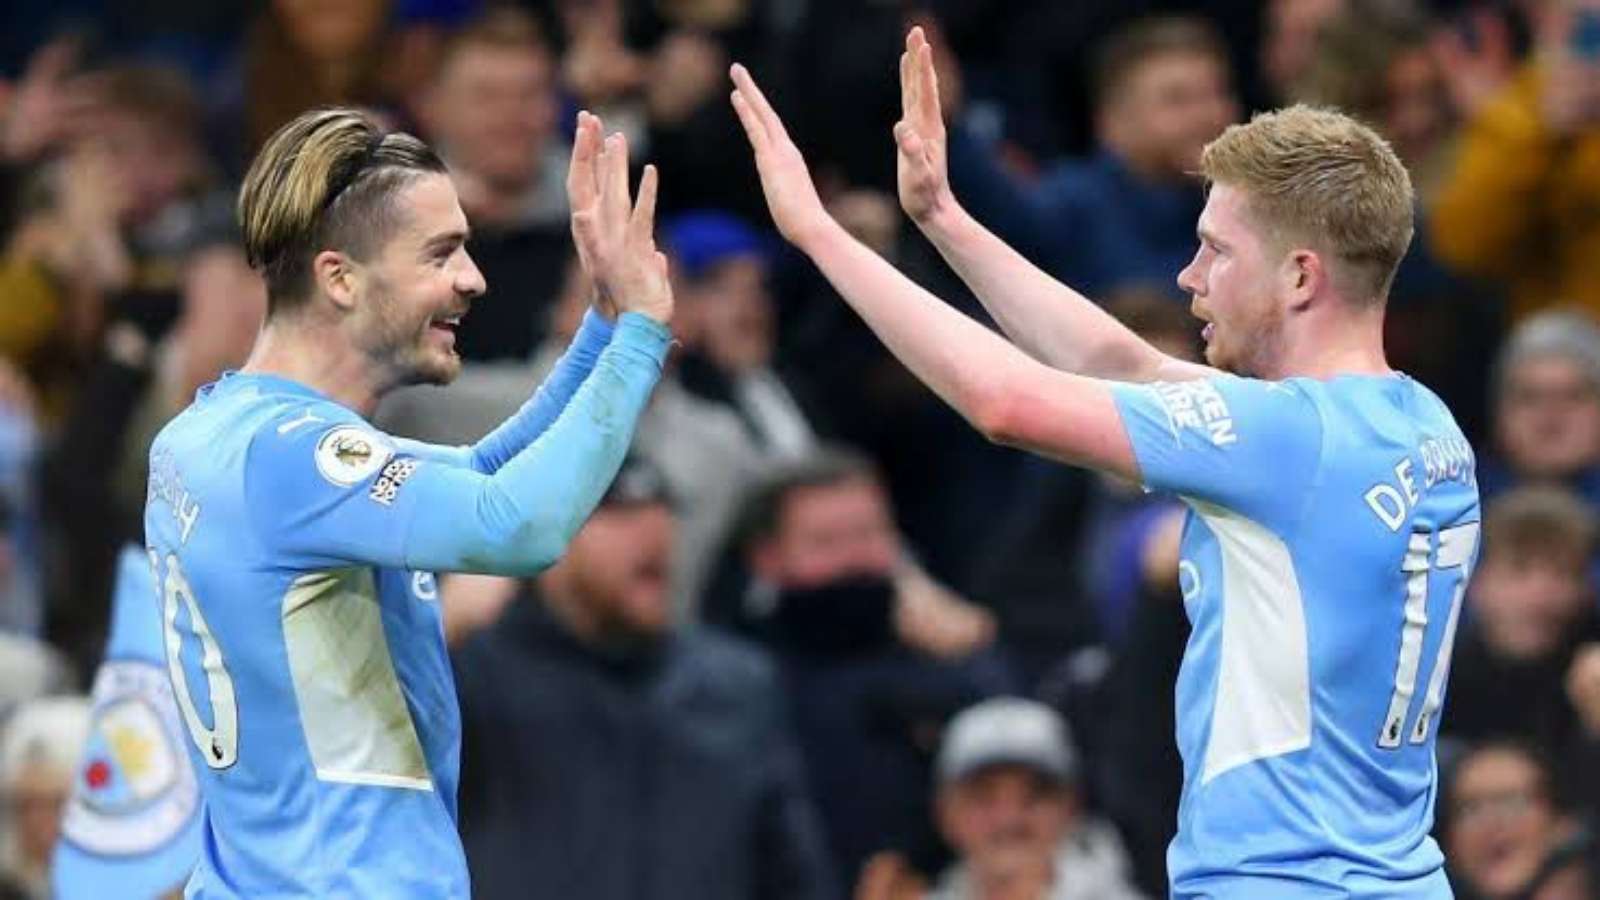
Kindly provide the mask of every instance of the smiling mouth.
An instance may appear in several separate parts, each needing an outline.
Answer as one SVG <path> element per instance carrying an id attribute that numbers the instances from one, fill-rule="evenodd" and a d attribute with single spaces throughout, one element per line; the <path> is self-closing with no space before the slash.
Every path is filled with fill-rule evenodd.
<path id="1" fill-rule="evenodd" d="M 456 315 L 432 319 L 429 324 L 430 329 L 435 329 L 449 333 L 453 336 L 458 330 L 464 316 L 464 312 Z"/>

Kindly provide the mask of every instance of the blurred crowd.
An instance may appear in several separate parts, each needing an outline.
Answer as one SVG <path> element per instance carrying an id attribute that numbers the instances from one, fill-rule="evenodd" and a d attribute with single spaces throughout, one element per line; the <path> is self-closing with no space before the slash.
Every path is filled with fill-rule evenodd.
<path id="1" fill-rule="evenodd" d="M 474 440 L 526 398 L 576 329 L 590 294 L 568 240 L 564 178 L 575 111 L 595 110 L 663 173 L 659 217 L 678 295 L 674 351 L 618 481 L 561 563 L 528 583 L 464 575 L 439 580 L 466 731 L 459 818 L 479 897 L 1021 900 L 1162 896 L 1181 773 L 1173 739 L 1173 683 L 1188 629 L 1176 570 L 1181 507 L 1128 485 L 989 445 L 911 377 L 770 229 L 747 148 L 728 107 L 727 64 L 749 65 L 797 133 L 834 213 L 867 244 L 959 309 L 984 314 L 902 216 L 892 193 L 897 58 L 907 26 L 922 23 L 936 48 L 955 192 L 980 221 L 1171 353 L 1195 355 L 1198 331 L 1174 278 L 1193 252 L 1203 188 L 1190 174 L 1205 143 L 1253 111 L 1298 101 L 1338 106 L 1379 128 L 1410 168 L 1419 196 L 1417 237 L 1390 296 L 1389 359 L 1446 398 L 1475 447 L 1485 509 L 1483 554 L 1464 598 L 1441 733 L 1437 829 L 1459 897 L 1600 898 L 1600 3 L 1595 0 L 989 0 L 154 0 L 64 0 L 0 9 L 0 896 L 44 896 L 50 850 L 88 726 L 87 686 L 104 647 L 118 550 L 140 543 L 148 441 L 203 385 L 245 359 L 265 311 L 265 290 L 238 247 L 232 191 L 255 149 L 293 115 L 320 104 L 357 104 L 430 141 L 450 164 L 487 285 L 456 341 L 467 367 L 455 385 L 397 393 L 376 417 L 391 432 L 450 444 Z"/>

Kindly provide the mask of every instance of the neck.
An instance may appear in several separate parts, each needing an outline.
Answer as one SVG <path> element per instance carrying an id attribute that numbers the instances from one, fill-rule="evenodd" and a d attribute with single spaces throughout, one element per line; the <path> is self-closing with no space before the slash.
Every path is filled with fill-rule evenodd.
<path id="1" fill-rule="evenodd" d="M 1300 377 L 1323 379 L 1343 375 L 1388 375 L 1394 373 L 1387 361 L 1383 345 L 1384 306 L 1380 302 L 1365 310 L 1349 313 L 1328 309 L 1320 315 L 1313 312 L 1298 317 L 1295 323 L 1285 325 L 1285 350 L 1276 371 L 1263 373 L 1263 377 L 1273 379 Z"/>
<path id="2" fill-rule="evenodd" d="M 395 385 L 392 376 L 346 338 L 336 322 L 318 320 L 312 311 L 284 315 L 268 320 L 241 370 L 246 373 L 269 374 L 295 381 L 314 389 L 365 417 L 371 417 L 380 398 Z"/>

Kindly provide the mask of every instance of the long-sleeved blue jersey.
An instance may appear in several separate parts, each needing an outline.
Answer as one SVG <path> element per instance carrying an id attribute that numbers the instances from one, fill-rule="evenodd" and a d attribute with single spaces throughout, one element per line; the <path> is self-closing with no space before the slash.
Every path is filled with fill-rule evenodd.
<path id="1" fill-rule="evenodd" d="M 473 447 L 443 448 L 389 437 L 350 410 L 297 382 L 262 374 L 231 374 L 201 390 L 193 404 L 163 429 L 152 446 L 146 534 L 162 607 L 167 664 L 206 802 L 203 852 L 187 894 L 206 897 L 468 897 L 468 875 L 455 820 L 461 721 L 437 601 L 436 570 L 528 575 L 552 564 L 601 498 L 627 452 L 635 422 L 659 374 L 671 335 L 664 326 L 638 314 L 623 314 L 614 328 L 592 312 L 562 362 L 523 410 Z"/>

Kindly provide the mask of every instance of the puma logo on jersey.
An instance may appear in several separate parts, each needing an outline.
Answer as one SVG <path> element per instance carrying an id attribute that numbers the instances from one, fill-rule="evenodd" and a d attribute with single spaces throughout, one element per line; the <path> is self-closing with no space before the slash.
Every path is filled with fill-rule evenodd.
<path id="1" fill-rule="evenodd" d="M 278 435 L 285 435 L 305 424 L 325 421 L 324 419 L 311 413 L 308 411 L 298 418 L 281 424 L 276 428 Z"/>

